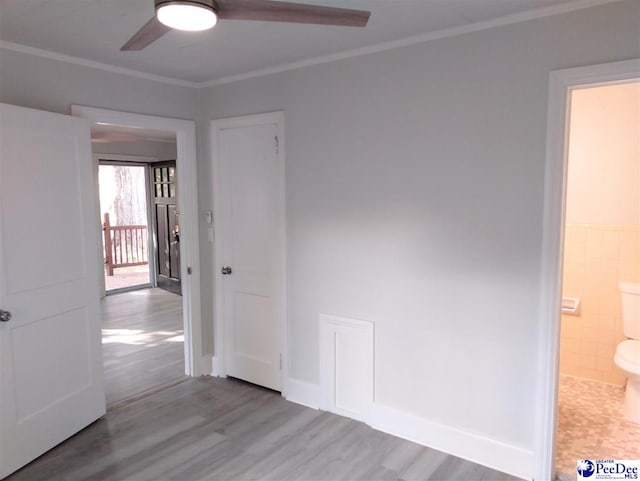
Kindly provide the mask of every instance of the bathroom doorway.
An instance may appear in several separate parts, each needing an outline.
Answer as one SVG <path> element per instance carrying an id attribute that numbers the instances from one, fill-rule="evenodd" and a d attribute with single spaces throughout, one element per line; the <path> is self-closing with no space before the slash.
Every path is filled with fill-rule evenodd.
<path id="1" fill-rule="evenodd" d="M 614 361 L 617 346 L 626 339 L 623 327 L 621 285 L 640 285 L 640 81 L 576 88 L 569 91 L 565 212 L 564 221 L 564 253 L 562 261 L 562 312 L 560 324 L 556 454 L 555 462 L 557 478 L 563 480 L 576 479 L 576 461 L 584 459 L 640 459 L 640 424 L 624 418 L 624 400 L 627 377 Z"/>

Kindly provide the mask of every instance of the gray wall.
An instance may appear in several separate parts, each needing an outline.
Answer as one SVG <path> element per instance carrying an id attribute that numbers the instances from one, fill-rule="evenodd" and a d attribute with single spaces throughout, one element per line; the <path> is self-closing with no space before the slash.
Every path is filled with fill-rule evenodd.
<path id="1" fill-rule="evenodd" d="M 191 88 L 174 86 L 87 67 L 6 50 L 0 48 L 0 101 L 26 107 L 66 114 L 70 114 L 70 104 L 76 104 L 122 111 L 194 120 L 196 118 L 197 108 L 195 91 Z"/>
<path id="2" fill-rule="evenodd" d="M 211 210 L 211 171 L 208 133 L 210 119 L 284 109 L 286 118 L 287 196 L 291 376 L 310 383 L 318 382 L 318 312 L 372 320 L 376 323 L 376 402 L 445 424 L 529 449 L 533 447 L 540 256 L 548 73 L 555 69 L 640 57 L 639 1 L 629 0 L 605 6 L 274 75 L 196 91 L 13 52 L 1 50 L 0 102 L 69 114 L 71 104 L 198 120 L 200 211 Z M 212 248 L 203 225 L 200 238 L 205 349 L 212 350 Z"/>
<path id="3" fill-rule="evenodd" d="M 290 375 L 305 382 L 318 383 L 318 312 L 375 321 L 376 402 L 451 426 L 529 449 L 533 448 L 535 401 L 547 97 L 550 70 L 640 57 L 639 2 L 633 0 L 255 79 L 213 87 L 201 93 L 201 102 L 209 104 L 203 120 L 278 110 L 285 110 L 288 227 Z"/>

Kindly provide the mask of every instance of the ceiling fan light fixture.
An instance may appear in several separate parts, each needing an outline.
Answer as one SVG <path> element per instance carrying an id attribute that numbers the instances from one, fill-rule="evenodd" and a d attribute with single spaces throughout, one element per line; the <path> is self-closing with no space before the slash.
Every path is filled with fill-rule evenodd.
<path id="1" fill-rule="evenodd" d="M 156 14 L 159 21 L 170 28 L 187 31 L 200 31 L 212 28 L 217 22 L 216 6 L 214 0 L 155 0 L 155 4 Z"/>

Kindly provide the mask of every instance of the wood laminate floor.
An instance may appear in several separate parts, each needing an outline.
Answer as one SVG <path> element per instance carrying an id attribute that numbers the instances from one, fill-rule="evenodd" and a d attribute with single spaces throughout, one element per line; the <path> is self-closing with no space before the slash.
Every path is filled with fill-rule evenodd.
<path id="1" fill-rule="evenodd" d="M 518 478 L 373 430 L 365 424 L 332 414 L 311 409 L 284 400 L 278 393 L 235 380 L 204 377 L 186 381 L 133 402 L 122 404 L 108 411 L 107 415 L 10 477 L 10 481 L 107 481 L 130 480 L 141 481 L 190 480 L 398 480 L 513 481 Z"/>
<path id="2" fill-rule="evenodd" d="M 102 335 L 106 398 L 108 406 L 145 391 L 186 378 L 184 374 L 184 352 L 182 308 L 182 297 L 158 288 L 139 290 L 108 296 L 102 300 Z"/>

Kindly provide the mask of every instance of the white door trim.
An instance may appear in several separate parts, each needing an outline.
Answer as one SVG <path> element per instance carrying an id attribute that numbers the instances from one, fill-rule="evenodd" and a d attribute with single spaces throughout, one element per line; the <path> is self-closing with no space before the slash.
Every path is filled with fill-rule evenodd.
<path id="1" fill-rule="evenodd" d="M 71 105 L 72 116 L 80 117 L 96 122 L 157 130 L 171 131 L 176 133 L 177 151 L 176 165 L 179 172 L 178 181 L 178 200 L 181 212 L 181 229 L 185 234 L 180 245 L 182 288 L 183 292 L 184 345 L 185 353 L 185 373 L 193 377 L 210 373 L 210 366 L 205 366 L 203 361 L 202 332 L 200 263 L 197 184 L 196 139 L 196 127 L 194 121 L 137 114 L 76 105 Z M 187 268 L 191 268 L 192 274 L 187 273 Z"/>
<path id="2" fill-rule="evenodd" d="M 541 263 L 541 280 L 538 346 L 538 377 L 535 443 L 534 480 L 555 479 L 554 466 L 557 413 L 557 398 L 562 270 L 567 160 L 568 117 L 571 89 L 618 83 L 640 78 L 640 58 L 625 61 L 553 71 L 550 75 L 548 108 L 543 227 Z"/>
<path id="3" fill-rule="evenodd" d="M 284 310 L 280 320 L 280 348 L 282 355 L 282 395 L 286 396 L 288 373 L 288 342 L 287 329 L 288 321 L 286 243 L 286 205 L 284 133 L 284 111 L 275 112 L 211 120 L 211 147 L 212 167 L 214 238 L 213 280 L 214 284 L 214 348 L 215 370 L 213 374 L 225 378 L 227 373 L 224 361 L 224 325 L 223 286 L 219 279 L 219 274 L 222 267 L 221 233 L 216 229 L 217 219 L 221 219 L 221 181 L 219 173 L 220 163 L 218 152 L 217 132 L 224 129 L 246 127 L 267 124 L 276 124 L 277 128 L 278 144 L 277 158 L 280 184 L 279 195 L 280 211 L 282 216 L 280 224 L 282 228 L 279 234 L 280 238 L 282 264 L 279 282 Z"/>

